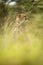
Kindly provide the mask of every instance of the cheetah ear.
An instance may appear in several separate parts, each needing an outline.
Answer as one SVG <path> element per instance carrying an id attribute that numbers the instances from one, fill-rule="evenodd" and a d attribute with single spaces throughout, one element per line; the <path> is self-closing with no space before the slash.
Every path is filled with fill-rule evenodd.
<path id="1" fill-rule="evenodd" d="M 19 16 L 18 14 L 19 18 L 21 17 L 20 13 Z"/>

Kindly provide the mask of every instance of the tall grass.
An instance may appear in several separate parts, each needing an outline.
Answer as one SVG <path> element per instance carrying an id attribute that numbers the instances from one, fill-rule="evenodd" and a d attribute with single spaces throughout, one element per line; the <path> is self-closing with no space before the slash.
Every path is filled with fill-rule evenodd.
<path id="1" fill-rule="evenodd" d="M 16 27 L 16 31 L 15 28 L 15 26 L 17 26 L 14 22 L 16 21 L 12 19 L 12 21 L 10 17 L 8 17 L 8 18 L 4 26 L 3 25 L 4 30 L 4 34 L 2 35 L 0 35 L 0 64 L 4 64 L 2 65 L 6 64 L 4 65 L 8 64 L 9 65 L 9 64 L 14 65 L 12 64 L 17 65 L 43 65 L 43 19 L 40 17 L 42 17 L 41 14 L 36 14 L 38 15 L 35 14 L 33 19 L 29 21 L 30 20 L 23 21 L 25 22 L 20 25 L 21 26 Z M 13 17 L 14 19 L 14 16 Z"/>

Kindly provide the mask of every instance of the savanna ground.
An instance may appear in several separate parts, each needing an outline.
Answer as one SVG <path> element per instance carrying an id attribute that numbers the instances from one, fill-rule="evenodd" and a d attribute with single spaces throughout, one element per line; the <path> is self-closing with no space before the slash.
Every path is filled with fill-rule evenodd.
<path id="1" fill-rule="evenodd" d="M 30 18 L 30 20 L 28 20 L 25 21 L 20 25 L 18 27 L 16 26 L 16 31 L 15 28 L 16 23 L 15 25 L 14 21 L 15 22 L 14 18 L 16 17 L 12 12 L 12 16 L 10 15 L 6 21 L 7 22 L 8 21 L 7 25 L 6 22 L 4 26 L 3 25 L 4 30 L 3 35 L 0 35 L 0 65 L 43 65 L 43 13 L 41 13 L 33 14 L 33 18 Z"/>

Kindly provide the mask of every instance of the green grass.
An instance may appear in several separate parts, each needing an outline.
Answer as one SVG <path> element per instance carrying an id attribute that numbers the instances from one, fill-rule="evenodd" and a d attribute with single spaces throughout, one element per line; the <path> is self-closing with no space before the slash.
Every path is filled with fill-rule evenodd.
<path id="1" fill-rule="evenodd" d="M 12 21 L 7 28 L 7 26 L 5 23 L 4 30 L 4 34 L 2 35 L 0 35 L 0 64 L 4 64 L 2 65 L 7 64 L 9 65 L 10 64 L 14 65 L 12 64 L 17 65 L 43 65 L 43 19 L 41 17 L 43 16 L 40 14 L 34 14 L 34 18 L 29 21 L 28 19 L 27 21 L 24 26 L 24 28 L 21 24 L 20 28 L 19 26 L 15 32 L 13 32 L 15 28 L 15 24 L 13 25 Z"/>

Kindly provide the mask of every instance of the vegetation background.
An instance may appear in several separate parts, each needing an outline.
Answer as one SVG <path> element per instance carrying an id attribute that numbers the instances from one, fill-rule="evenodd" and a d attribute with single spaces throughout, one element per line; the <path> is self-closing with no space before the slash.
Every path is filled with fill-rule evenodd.
<path id="1" fill-rule="evenodd" d="M 0 65 L 43 65 L 43 0 L 0 0 Z M 21 20 L 19 24 L 18 23 L 17 25 L 15 20 L 17 15 L 21 13 L 23 13 L 27 14 L 28 18 L 29 19 L 25 20 L 23 18 L 22 22 Z M 14 5 L 8 5 L 12 2 L 16 2 L 16 4 Z"/>

